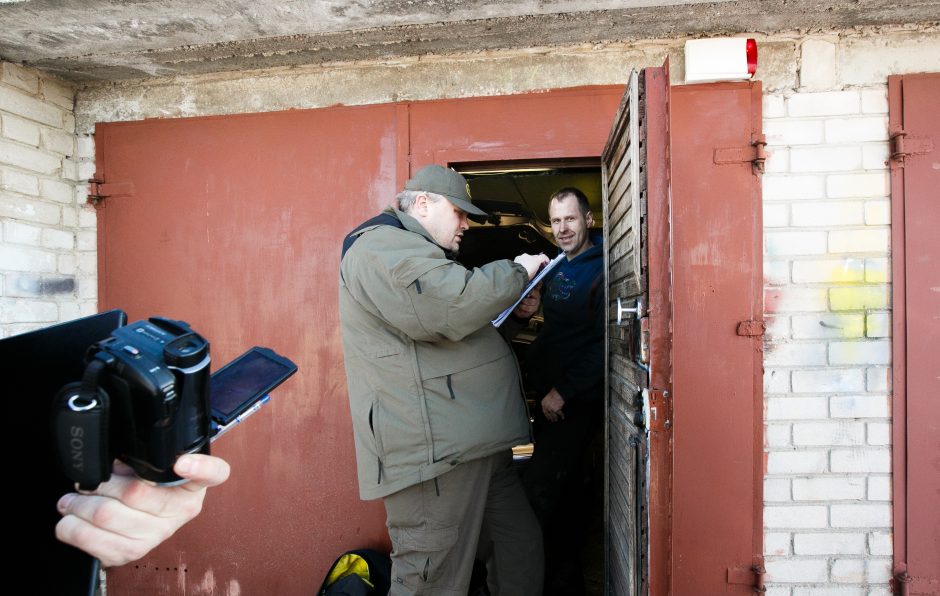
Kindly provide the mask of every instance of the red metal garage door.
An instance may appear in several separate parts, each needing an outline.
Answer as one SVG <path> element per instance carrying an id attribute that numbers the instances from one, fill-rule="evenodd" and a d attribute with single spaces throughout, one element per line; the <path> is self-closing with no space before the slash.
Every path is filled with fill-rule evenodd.
<path id="1" fill-rule="evenodd" d="M 673 440 L 672 593 L 677 595 L 750 594 L 761 578 L 750 567 L 762 565 L 763 405 L 762 382 L 762 220 L 760 178 L 750 160 L 757 156 L 761 137 L 761 83 L 722 83 L 673 87 L 670 106 L 672 195 L 671 204 L 673 327 Z"/>
<path id="2" fill-rule="evenodd" d="M 940 232 L 940 202 L 936 199 L 940 184 L 940 125 L 936 113 L 940 100 L 940 74 L 889 76 L 889 119 L 893 143 L 891 160 L 893 312 L 893 401 L 894 561 L 901 594 L 940 594 L 940 416 L 940 363 Z"/>
<path id="3" fill-rule="evenodd" d="M 469 162 L 512 160 L 537 160 L 600 156 L 623 89 L 619 87 L 599 87 L 571 89 L 525 95 L 424 102 L 411 105 L 411 156 L 412 170 L 430 163 L 446 165 Z"/>
<path id="4" fill-rule="evenodd" d="M 133 319 L 157 314 L 186 320 L 210 339 L 215 368 L 252 345 L 267 345 L 297 361 L 300 372 L 273 396 L 271 404 L 212 448 L 233 463 L 233 477 L 224 487 L 210 492 L 203 517 L 141 562 L 109 573 L 109 590 L 117 594 L 195 593 L 290 594 L 313 593 L 334 555 L 350 547 L 387 544 L 382 503 L 359 501 L 337 318 L 337 274 L 340 242 L 346 231 L 388 202 L 400 184 L 399 121 L 395 106 L 382 106 L 103 125 L 97 127 L 98 171 L 107 183 L 103 192 L 125 193 L 107 197 L 99 206 L 100 308 L 125 308 Z"/>

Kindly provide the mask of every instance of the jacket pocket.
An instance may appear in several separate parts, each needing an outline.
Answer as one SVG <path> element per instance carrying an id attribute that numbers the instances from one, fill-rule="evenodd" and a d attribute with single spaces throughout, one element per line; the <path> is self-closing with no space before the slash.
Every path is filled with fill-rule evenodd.
<path id="1" fill-rule="evenodd" d="M 511 354 L 464 370 L 453 371 L 423 381 L 424 391 L 432 440 L 432 457 L 434 461 L 463 461 L 481 453 L 492 453 L 500 446 L 511 446 L 514 439 L 528 437 L 528 425 L 524 401 L 521 395 L 515 362 Z"/>
<path id="2" fill-rule="evenodd" d="M 372 433 L 374 443 L 377 456 L 381 460 L 385 455 L 380 432 L 378 432 L 380 411 L 379 402 L 374 399 L 369 411 L 369 426 Z"/>

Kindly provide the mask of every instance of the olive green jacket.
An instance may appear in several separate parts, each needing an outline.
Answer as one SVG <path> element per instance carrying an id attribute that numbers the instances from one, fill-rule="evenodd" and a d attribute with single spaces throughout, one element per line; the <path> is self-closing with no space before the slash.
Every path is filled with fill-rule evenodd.
<path id="1" fill-rule="evenodd" d="M 528 414 L 521 391 L 518 367 L 511 348 L 490 321 L 517 299 L 529 279 L 524 267 L 505 259 L 471 270 L 451 260 L 416 220 L 399 211 L 394 212 L 406 229 L 381 224 L 360 230 L 356 240 L 343 257 L 340 270 L 340 318 L 361 498 L 377 499 L 445 473 L 459 463 L 485 457 L 529 440 Z"/>

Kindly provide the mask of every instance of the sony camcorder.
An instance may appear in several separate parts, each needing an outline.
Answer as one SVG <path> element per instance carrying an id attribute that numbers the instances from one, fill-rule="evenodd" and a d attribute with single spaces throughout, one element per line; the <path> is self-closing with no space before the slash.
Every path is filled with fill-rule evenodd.
<path id="1" fill-rule="evenodd" d="M 161 485 L 173 485 L 184 481 L 172 471 L 178 456 L 189 453 L 208 453 L 211 440 L 255 411 L 268 397 L 269 392 L 297 370 L 293 362 L 265 348 L 253 348 L 210 377 L 210 343 L 184 322 L 156 317 L 116 328 L 108 338 L 91 345 L 85 356 L 86 364 L 81 382 L 69 383 L 60 390 L 53 404 L 53 427 L 59 458 L 66 476 L 84 490 L 91 490 L 110 478 L 113 459 L 117 458 L 129 465 L 139 477 Z"/>

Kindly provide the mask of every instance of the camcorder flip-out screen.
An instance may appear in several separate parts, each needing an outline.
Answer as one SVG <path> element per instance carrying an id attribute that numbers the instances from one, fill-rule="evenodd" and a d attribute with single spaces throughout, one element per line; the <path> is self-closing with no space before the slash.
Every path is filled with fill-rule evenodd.
<path id="1" fill-rule="evenodd" d="M 270 392 L 297 371 L 297 366 L 291 361 L 266 348 L 254 347 L 212 374 L 210 380 L 210 404 L 213 427 L 212 438 L 214 440 L 242 421 L 268 401 Z"/>

